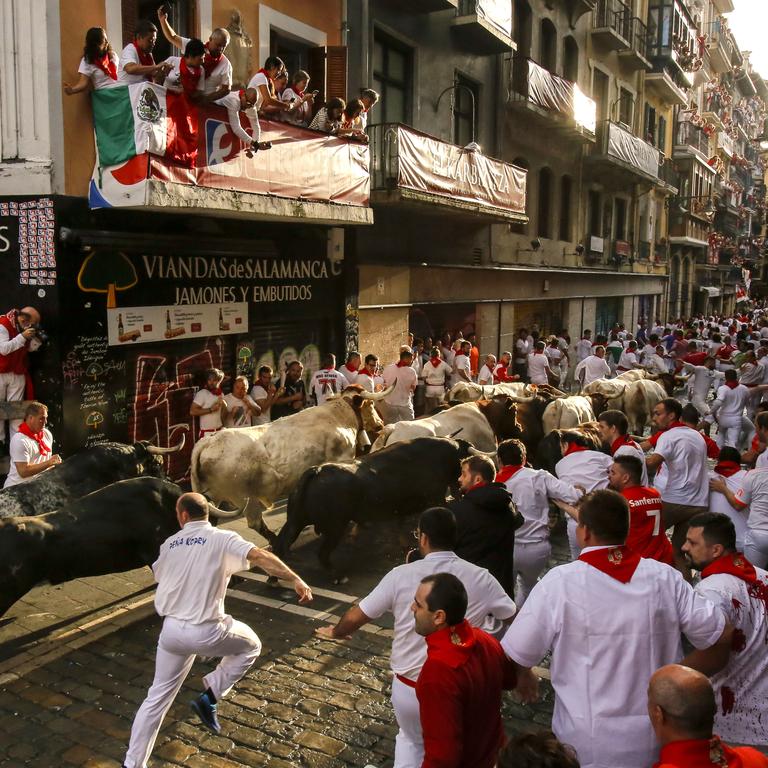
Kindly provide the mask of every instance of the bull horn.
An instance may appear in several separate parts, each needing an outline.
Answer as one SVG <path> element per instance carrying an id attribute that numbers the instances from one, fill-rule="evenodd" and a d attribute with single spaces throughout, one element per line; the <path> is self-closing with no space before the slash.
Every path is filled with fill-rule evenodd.
<path id="1" fill-rule="evenodd" d="M 229 511 L 221 510 L 210 502 L 208 502 L 208 506 L 209 514 L 214 517 L 221 520 L 234 519 L 244 515 L 250 501 L 250 498 L 248 498 L 245 505 L 242 510 L 238 509 Z"/>
<path id="2" fill-rule="evenodd" d="M 394 391 L 396 384 L 393 384 L 388 388 L 377 393 L 361 392 L 360 395 L 363 399 L 367 399 L 376 401 L 380 401 L 386 397 Z"/>
<path id="3" fill-rule="evenodd" d="M 469 448 L 469 453 L 473 455 L 480 456 L 489 457 L 489 458 L 497 456 L 497 451 L 487 452 L 482 451 L 471 446 Z"/>
<path id="4" fill-rule="evenodd" d="M 484 386 L 481 386 L 481 398 L 479 399 L 485 400 L 486 398 L 484 392 Z"/>
<path id="5" fill-rule="evenodd" d="M 186 435 L 183 432 L 180 442 L 174 447 L 163 448 L 151 445 L 146 446 L 149 454 L 156 455 L 165 455 L 175 453 L 181 451 L 185 444 Z"/>

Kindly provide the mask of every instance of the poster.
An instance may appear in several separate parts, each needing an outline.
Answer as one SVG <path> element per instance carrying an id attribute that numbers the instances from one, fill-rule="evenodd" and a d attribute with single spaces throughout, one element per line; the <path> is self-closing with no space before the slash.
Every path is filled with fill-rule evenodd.
<path id="1" fill-rule="evenodd" d="M 3 199 L 0 203 L 0 252 L 18 249 L 18 285 L 56 285 L 56 254 L 54 206 L 52 198 L 44 197 L 33 199 Z"/>

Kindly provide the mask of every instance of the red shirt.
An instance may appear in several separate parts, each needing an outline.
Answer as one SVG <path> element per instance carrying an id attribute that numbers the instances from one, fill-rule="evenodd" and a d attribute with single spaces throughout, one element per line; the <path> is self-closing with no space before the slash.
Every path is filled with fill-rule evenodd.
<path id="1" fill-rule="evenodd" d="M 756 750 L 750 747 L 730 747 L 720 741 L 718 736 L 711 739 L 687 740 L 668 743 L 661 748 L 660 761 L 655 764 L 653 768 L 726 768 L 768 768 L 768 758 Z"/>
<path id="2" fill-rule="evenodd" d="M 502 689 L 511 690 L 516 684 L 515 664 L 507 659 L 498 641 L 464 621 L 455 627 L 447 627 L 427 636 L 427 658 L 416 684 L 416 694 L 419 702 L 425 752 L 422 768 L 493 768 L 505 739 L 500 713 Z"/>
<path id="3" fill-rule="evenodd" d="M 626 544 L 627 549 L 645 558 L 652 559 L 671 565 L 673 564 L 673 550 L 662 523 L 662 502 L 660 493 L 654 488 L 639 486 L 633 486 L 624 489 L 621 493 L 628 502 L 630 510 L 630 526 Z"/>
<path id="4" fill-rule="evenodd" d="M 707 352 L 697 352 L 688 354 L 682 358 L 683 361 L 692 365 L 703 365 L 705 361 L 709 355 Z"/>
<path id="5" fill-rule="evenodd" d="M 501 363 L 496 366 L 493 373 L 494 384 L 508 382 L 513 381 L 513 379 L 509 376 L 507 366 Z"/>

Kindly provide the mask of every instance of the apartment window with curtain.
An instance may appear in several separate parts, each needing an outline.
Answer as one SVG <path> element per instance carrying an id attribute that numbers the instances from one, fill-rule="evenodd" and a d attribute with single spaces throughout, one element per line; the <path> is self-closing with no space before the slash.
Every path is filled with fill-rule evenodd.
<path id="1" fill-rule="evenodd" d="M 477 141 L 479 130 L 478 122 L 480 91 L 478 83 L 456 72 L 454 80 L 455 87 L 453 105 L 453 142 L 460 146 L 465 146 L 473 140 Z"/>
<path id="2" fill-rule="evenodd" d="M 619 105 L 619 121 L 627 126 L 631 128 L 633 124 L 634 104 L 634 96 L 630 91 L 624 88 L 620 88 Z"/>
<path id="3" fill-rule="evenodd" d="M 373 78 L 373 88 L 382 95 L 379 103 L 382 122 L 390 122 L 409 123 L 412 85 L 412 64 L 413 54 L 412 49 L 388 37 L 377 29 L 374 33 Z"/>

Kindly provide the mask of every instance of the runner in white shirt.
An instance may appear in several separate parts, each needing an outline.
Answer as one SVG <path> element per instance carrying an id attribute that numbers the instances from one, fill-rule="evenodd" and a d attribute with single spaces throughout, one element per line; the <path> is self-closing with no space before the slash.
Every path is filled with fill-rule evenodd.
<path id="1" fill-rule="evenodd" d="M 256 380 L 250 394 L 252 399 L 258 406 L 262 410 L 260 414 L 252 417 L 252 422 L 254 426 L 266 424 L 271 421 L 271 410 L 272 406 L 277 399 L 286 393 L 283 387 L 278 388 L 272 383 L 273 375 L 273 371 L 270 366 L 264 365 L 258 369 Z"/>
<path id="2" fill-rule="evenodd" d="M 261 413 L 261 408 L 251 397 L 248 393 L 248 379 L 244 376 L 237 376 L 233 383 L 232 392 L 224 396 L 224 400 L 227 407 L 224 419 L 224 426 L 232 428 L 252 427 L 254 417 L 258 417 Z"/>
<path id="3" fill-rule="evenodd" d="M 528 357 L 533 351 L 532 346 L 529 342 L 528 332 L 525 328 L 518 331 L 518 337 L 515 342 L 514 351 L 514 357 L 513 372 L 520 377 L 520 380 L 525 380 L 527 377 L 527 369 Z"/>
<path id="4" fill-rule="evenodd" d="M 487 355 L 485 358 L 485 363 L 480 369 L 478 376 L 477 383 L 482 386 L 487 385 L 493 385 L 494 381 L 493 376 L 493 371 L 495 370 L 497 363 L 495 355 Z"/>
<path id="5" fill-rule="evenodd" d="M 152 53 L 157 37 L 157 28 L 150 21 L 142 19 L 136 25 L 133 41 L 126 45 L 119 57 L 118 78 L 119 85 L 128 85 L 150 81 L 157 76 L 165 76 L 169 68 L 165 63 L 155 63 Z"/>
<path id="6" fill-rule="evenodd" d="M 227 406 L 221 388 L 221 384 L 224 378 L 224 372 L 218 369 L 211 369 L 206 372 L 206 386 L 198 390 L 193 399 L 190 409 L 190 416 L 199 418 L 199 428 L 198 439 L 202 439 L 209 434 L 219 431 L 223 428 L 223 421 L 227 413 Z"/>
<path id="7" fill-rule="evenodd" d="M 52 453 L 53 440 L 52 434 L 46 427 L 48 415 L 47 407 L 41 403 L 34 401 L 27 405 L 24 421 L 20 425 L 19 430 L 12 435 L 9 448 L 10 455 L 9 470 L 3 487 L 7 488 L 23 482 L 56 465 L 61 463 L 61 456 Z"/>
<path id="8" fill-rule="evenodd" d="M 424 365 L 423 372 L 423 376 L 426 387 L 425 396 L 425 409 L 427 413 L 431 412 L 434 408 L 438 407 L 443 400 L 446 390 L 446 383 L 450 381 L 450 377 L 452 373 L 452 367 L 440 358 L 440 352 L 437 347 L 433 347 L 430 353 L 430 360 Z"/>
<path id="9" fill-rule="evenodd" d="M 528 375 L 531 383 L 539 385 L 549 385 L 549 374 L 553 373 L 549 365 L 549 359 L 545 353 L 545 344 L 541 341 L 537 341 L 533 352 L 527 356 L 527 361 Z"/>
<path id="10" fill-rule="evenodd" d="M 744 547 L 744 555 L 755 565 L 761 567 L 768 567 L 768 469 L 764 466 L 748 472 L 734 498 L 729 500 L 736 509 L 749 509 Z"/>
<path id="11" fill-rule="evenodd" d="M 718 431 L 716 437 L 719 446 L 729 445 L 739 447 L 742 441 L 742 431 L 745 408 L 754 390 L 762 391 L 766 385 L 759 385 L 751 389 L 738 382 L 738 375 L 735 369 L 725 371 L 725 383 L 718 388 L 716 399 L 712 402 L 709 415 L 705 418 L 709 423 L 718 422 Z M 744 437 L 747 441 L 751 439 L 751 434 Z"/>
<path id="12" fill-rule="evenodd" d="M 702 578 L 694 590 L 719 608 L 734 628 L 733 648 L 726 666 L 712 676 L 711 680 L 719 706 L 715 718 L 715 731 L 725 742 L 754 746 L 765 753 L 768 746 L 768 735 L 765 724 L 768 713 L 768 654 L 764 651 L 768 632 L 768 606 L 764 597 L 768 592 L 768 573 L 750 562 L 738 550 L 732 525 L 722 515 L 706 513 L 692 518 L 683 549 L 695 569 L 701 572 Z"/>
<path id="13" fill-rule="evenodd" d="M 649 373 L 665 374 L 670 372 L 670 370 L 666 355 L 665 349 L 663 345 L 658 345 L 655 350 L 655 353 L 649 356 L 644 359 L 644 366 Z"/>
<path id="14" fill-rule="evenodd" d="M 67 83 L 63 83 L 65 94 L 71 95 L 83 92 L 92 88 L 96 90 L 118 86 L 118 80 L 119 58 L 110 46 L 104 29 L 99 27 L 92 27 L 86 32 L 84 51 L 84 55 L 80 62 L 78 69 L 79 79 L 73 87 Z"/>
<path id="15" fill-rule="evenodd" d="M 400 352 L 400 358 L 398 363 L 393 363 L 385 367 L 383 373 L 384 383 L 387 388 L 394 386 L 394 390 L 385 398 L 387 422 L 392 423 L 404 420 L 414 420 L 413 401 L 413 394 L 418 383 L 418 377 L 412 366 L 413 353 L 406 349 Z"/>
<path id="16" fill-rule="evenodd" d="M 562 384 L 568 371 L 568 358 L 567 353 L 561 348 L 557 338 L 552 337 L 549 344 L 544 351 L 549 363 L 550 368 L 558 380 L 558 387 Z"/>
<path id="17" fill-rule="evenodd" d="M 583 387 L 596 380 L 602 378 L 608 378 L 611 374 L 611 370 L 608 364 L 605 360 L 605 348 L 599 344 L 594 350 L 594 354 L 587 357 L 578 363 L 574 372 L 574 380 L 579 381 Z"/>
<path id="18" fill-rule="evenodd" d="M 592 347 L 591 330 L 585 330 L 582 338 L 578 341 L 576 345 L 577 363 L 579 363 L 588 357 L 592 354 Z"/>
<path id="19" fill-rule="evenodd" d="M 580 504 L 579 544 L 583 547 L 580 560 L 551 569 L 535 587 L 501 642 L 508 657 L 523 667 L 530 668 L 552 651 L 550 671 L 556 699 L 551 727 L 559 740 L 575 748 L 581 768 L 649 768 L 659 754 L 647 713 L 646 682 L 659 667 L 682 660 L 682 632 L 697 650 L 682 662 L 695 668 L 720 658 L 731 638 L 721 611 L 694 592 L 675 569 L 657 561 L 630 555 L 623 546 L 630 526 L 626 500 L 613 491 L 599 491 Z M 518 691 L 526 702 L 536 699 L 537 679 L 529 669 L 518 671 Z"/>
<path id="20" fill-rule="evenodd" d="M 411 609 L 415 593 L 422 579 L 430 575 L 443 572 L 452 573 L 462 581 L 468 596 L 467 620 L 473 625 L 498 636 L 515 615 L 515 606 L 496 579 L 486 570 L 459 558 L 452 550 L 456 540 L 456 523 L 452 511 L 437 506 L 422 513 L 417 530 L 419 551 L 424 558 L 393 568 L 359 605 L 349 609 L 337 624 L 316 630 L 316 634 L 326 638 L 345 639 L 369 621 L 390 612 L 395 616 L 390 665 L 394 674 L 391 696 L 399 730 L 395 740 L 394 764 L 399 768 L 421 768 L 424 752 L 419 716 L 419 707 L 415 692 L 415 683 L 426 658 L 426 645 L 422 637 L 416 634 Z"/>
<path id="21" fill-rule="evenodd" d="M 252 628 L 224 613 L 224 600 L 229 580 L 234 573 L 258 566 L 271 576 L 290 581 L 301 603 L 311 602 L 312 594 L 307 584 L 272 553 L 254 546 L 235 532 L 212 526 L 208 520 L 208 502 L 197 492 L 179 495 L 175 509 L 182 530 L 171 536 L 161 545 L 158 558 L 152 567 L 157 585 L 155 607 L 163 622 L 157 648 L 154 680 L 133 722 L 128 750 L 123 763 L 126 768 L 142 768 L 146 766 L 165 715 L 191 669 L 197 655 L 222 658 L 219 665 L 202 679 L 207 689 L 192 702 L 192 708 L 207 727 L 216 734 L 221 730 L 217 716 L 217 701 L 228 695 L 237 681 L 241 679 L 260 654 L 261 642 Z"/>
<path id="22" fill-rule="evenodd" d="M 339 371 L 347 380 L 348 384 L 356 384 L 358 377 L 358 372 L 361 366 L 361 356 L 359 352 L 355 351 L 351 351 L 347 354 L 347 358 L 344 365 L 340 366 Z"/>
<path id="23" fill-rule="evenodd" d="M 618 372 L 621 373 L 635 369 L 640 367 L 639 361 L 637 355 L 637 343 L 634 341 L 630 341 L 626 349 L 622 353 L 619 360 L 617 368 Z"/>
<path id="24" fill-rule="evenodd" d="M 321 369 L 315 371 L 310 380 L 309 387 L 310 396 L 314 396 L 317 406 L 322 405 L 328 398 L 339 394 L 344 391 L 348 385 L 348 381 L 339 371 L 335 370 L 336 364 L 336 360 L 335 355 L 328 353 L 323 357 Z"/>
<path id="25" fill-rule="evenodd" d="M 378 391 L 377 387 L 378 379 L 381 379 L 376 374 L 379 361 L 378 357 L 372 354 L 368 354 L 365 358 L 363 367 L 359 370 L 355 383 L 360 386 L 366 391 L 370 392 L 374 392 Z"/>
<path id="26" fill-rule="evenodd" d="M 535 470 L 526 466 L 526 450 L 524 444 L 517 440 L 505 440 L 498 447 L 498 457 L 502 467 L 494 480 L 505 485 L 525 522 L 515 533 L 514 548 L 514 564 L 515 578 L 514 597 L 518 609 L 523 605 L 531 590 L 546 567 L 551 551 L 549 536 L 549 523 L 550 501 L 560 501 L 575 505 L 582 494 L 571 484 L 557 478 L 545 470 Z"/>
<path id="27" fill-rule="evenodd" d="M 737 449 L 728 446 L 721 449 L 719 458 L 714 470 L 709 473 L 710 484 L 709 511 L 713 513 L 724 514 L 730 518 L 735 530 L 737 552 L 743 552 L 748 528 L 747 524 L 749 508 L 736 499 L 736 495 L 740 490 L 748 473 L 741 466 L 741 456 Z"/>
<path id="28" fill-rule="evenodd" d="M 453 365 L 452 378 L 451 380 L 452 386 L 461 382 L 472 382 L 471 371 L 471 363 L 469 355 L 471 348 L 471 343 L 466 341 L 461 343 L 458 353 L 454 356 Z"/>
<path id="29" fill-rule="evenodd" d="M 723 374 L 716 370 L 716 361 L 714 357 L 708 357 L 703 365 L 693 365 L 683 361 L 683 369 L 690 373 L 689 389 L 690 393 L 690 400 L 702 416 L 709 415 L 710 409 L 707 400 L 711 388 L 722 378 Z"/>

